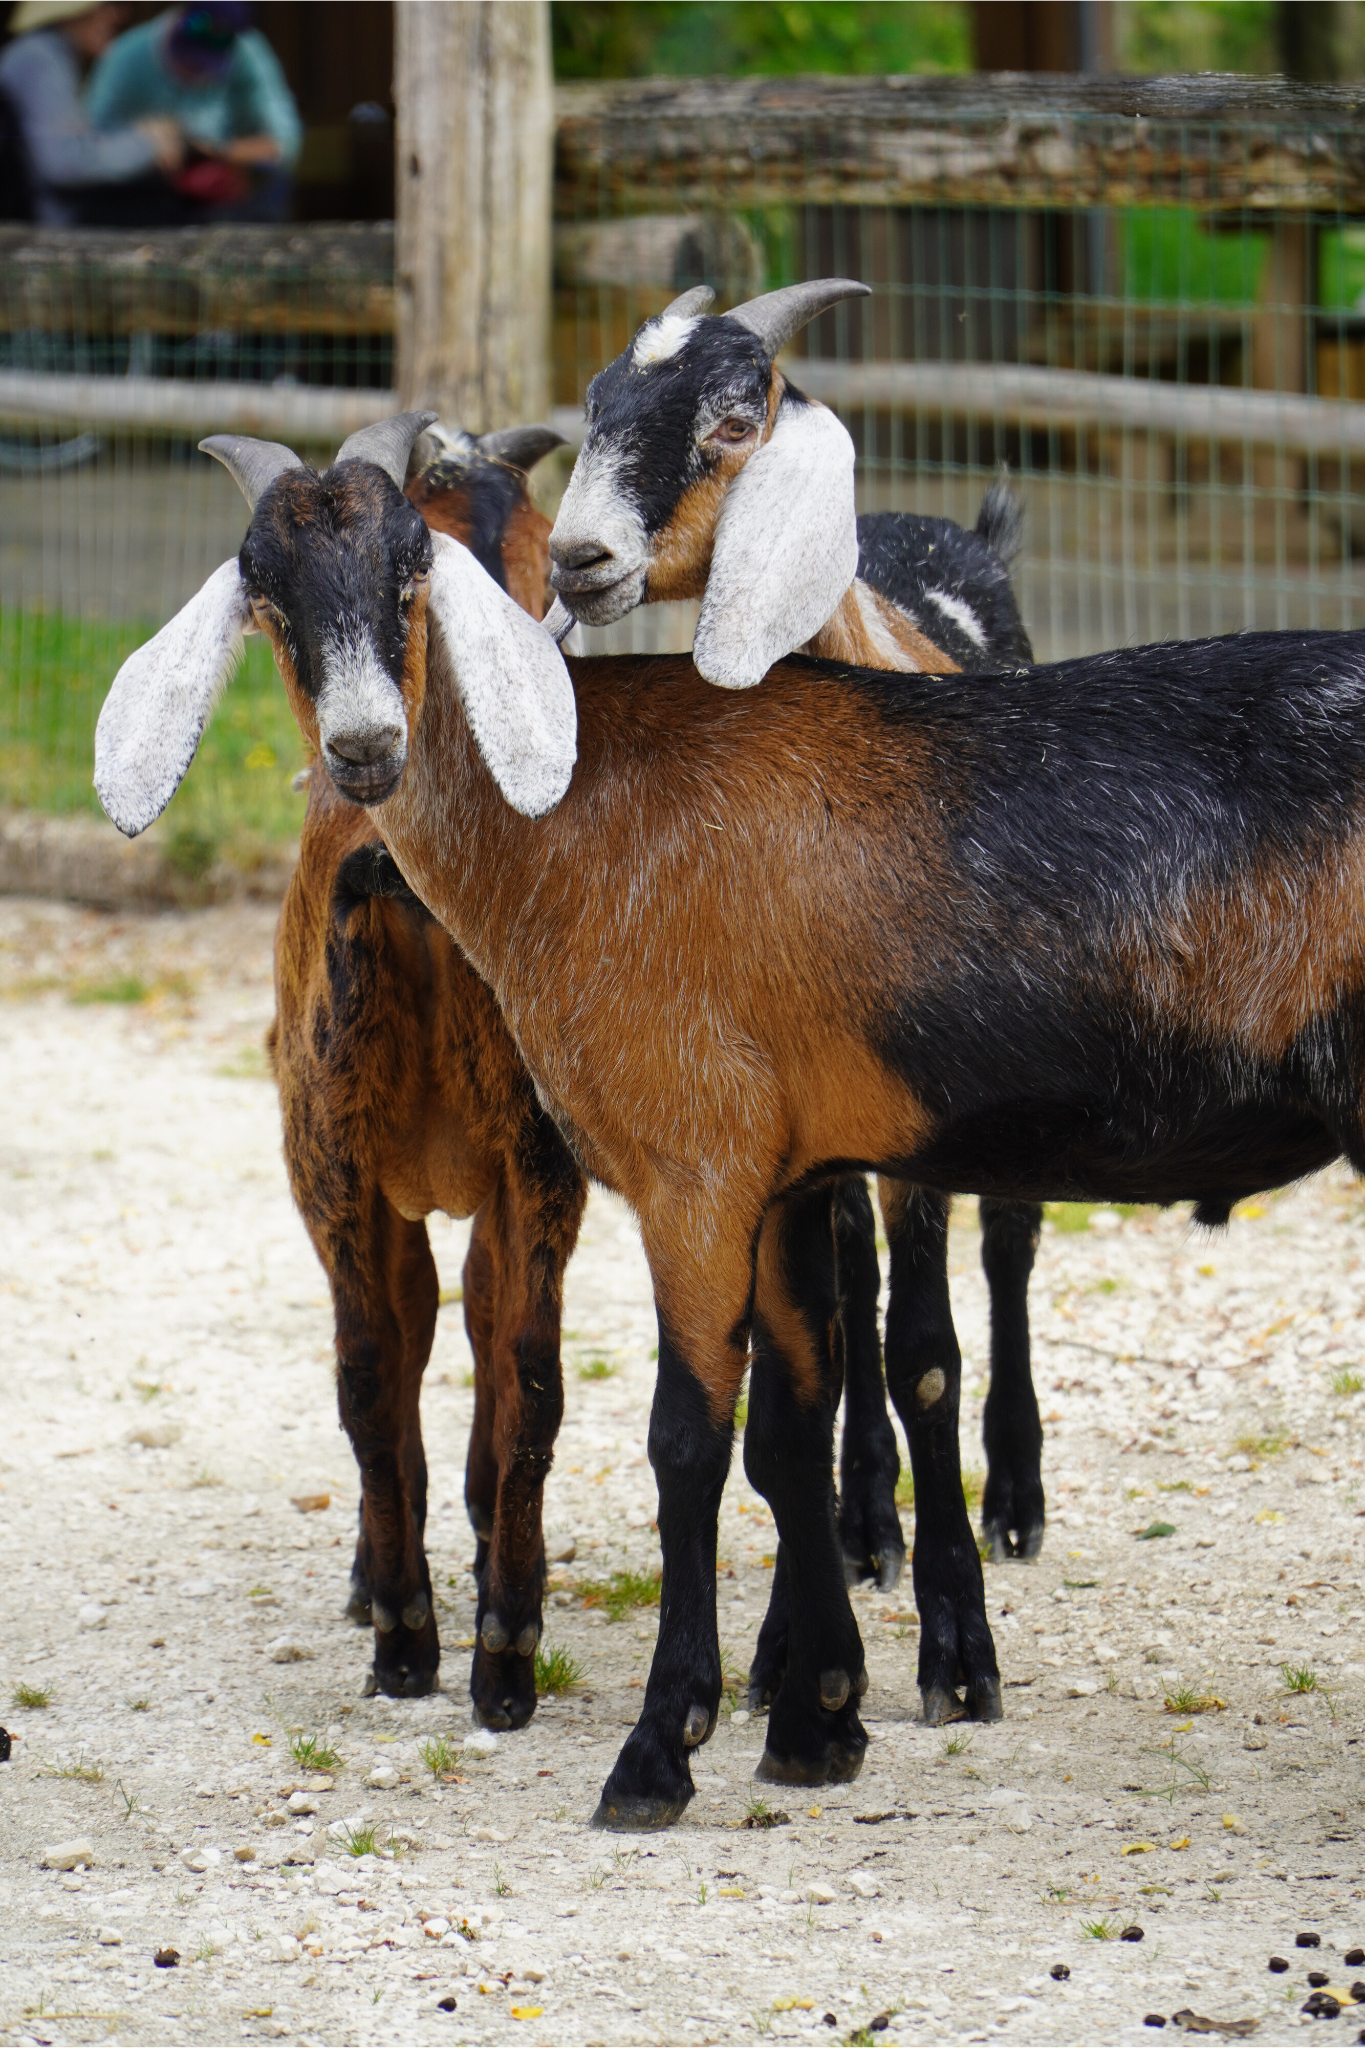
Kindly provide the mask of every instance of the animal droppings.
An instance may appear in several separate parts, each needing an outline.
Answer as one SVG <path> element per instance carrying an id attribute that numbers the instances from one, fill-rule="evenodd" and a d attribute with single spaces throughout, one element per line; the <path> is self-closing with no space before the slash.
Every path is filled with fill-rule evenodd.
<path id="1" fill-rule="evenodd" d="M 1350 1986 L 1350 1995 L 1353 2003 L 1365 2003 L 1365 1982 L 1357 1981 Z"/>
<path id="2" fill-rule="evenodd" d="M 1295 1939 L 1295 1946 L 1302 1949 L 1315 1949 L 1320 1946 L 1321 1938 L 1318 1932 L 1309 1930 L 1297 1933 Z"/>
<path id="3" fill-rule="evenodd" d="M 1348 1967 L 1358 1967 L 1365 1966 L 1365 1948 L 1359 1947 L 1353 1947 L 1346 1952 L 1343 1960 Z"/>
<path id="4" fill-rule="evenodd" d="M 1071 1973 L 1068 1964 L 1060 1962 L 1053 1965 L 1050 1972 L 1052 1978 L 1057 1981 L 1063 1981 L 1069 1979 Z"/>
<path id="5" fill-rule="evenodd" d="M 171 1969 L 177 1967 L 180 1959 L 178 1950 L 171 1947 L 156 1950 L 153 1958 L 154 1966 L 160 1969 Z"/>
<path id="6" fill-rule="evenodd" d="M 1288 1971 L 1290 1965 L 1288 1960 L 1275 1954 L 1269 1959 L 1268 1968 L 1273 1973 L 1280 1974 Z"/>
<path id="7" fill-rule="evenodd" d="M 1144 1939 L 1144 1931 L 1140 1926 L 1130 1925 L 1122 1930 L 1120 1936 L 1121 1941 L 1133 1943 L 1140 1942 Z"/>
<path id="8" fill-rule="evenodd" d="M 882 2012 L 873 2017 L 868 2024 L 870 2032 L 878 2032 L 886 2030 L 890 2023 L 890 2015 L 886 2012 Z"/>
<path id="9" fill-rule="evenodd" d="M 1164 2028 L 1167 2023 L 1165 2016 L 1157 2013 L 1149 2013 L 1144 2016 L 1143 2024 L 1149 2027 Z"/>
<path id="10" fill-rule="evenodd" d="M 8 1731 L 0 1726 L 0 1762 L 6 1762 L 10 1760 L 12 1748 L 12 1739 Z"/>
<path id="11" fill-rule="evenodd" d="M 1320 1988 L 1327 1985 L 1330 1981 L 1328 1973 L 1321 1971 L 1310 1971 L 1307 1976 L 1307 1983 L 1312 1988 Z"/>
<path id="12" fill-rule="evenodd" d="M 1339 2017 L 1341 2010 L 1340 2002 L 1328 1992 L 1320 1990 L 1312 1993 L 1300 2010 L 1309 2017 L 1328 2019 Z"/>
<path id="13" fill-rule="evenodd" d="M 447 1995 L 437 2001 L 437 2009 L 447 2013 L 454 2012 L 457 2008 L 457 1999 L 452 1995 Z"/>

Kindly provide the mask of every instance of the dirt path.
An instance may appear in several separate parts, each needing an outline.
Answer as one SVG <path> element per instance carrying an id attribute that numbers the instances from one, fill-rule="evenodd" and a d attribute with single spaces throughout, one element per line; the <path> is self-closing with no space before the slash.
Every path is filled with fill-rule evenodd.
<path id="1" fill-rule="evenodd" d="M 419 1703 L 360 1699 L 367 1639 L 341 1621 L 357 1488 L 336 1422 L 325 1288 L 288 1195 L 259 1039 L 270 1012 L 270 914 L 250 909 L 121 921 L 12 900 L 0 903 L 4 1111 L 0 1139 L 6 1387 L 0 1457 L 0 1713 L 17 1740 L 0 1774 L 0 2025 L 14 2041 L 476 2041 L 1139 2040 L 1147 2012 L 1258 2020 L 1266 2042 L 1296 2030 L 1312 1965 L 1338 1985 L 1365 1977 L 1343 1954 L 1365 1938 L 1361 1770 L 1365 1200 L 1341 1172 L 1239 1214 L 1220 1240 L 1193 1233 L 1184 1214 L 1096 1215 L 1046 1236 L 1032 1293 L 1051 1523 L 1040 1563 L 985 1568 L 1007 1706 L 999 1727 L 933 1732 L 919 1724 L 913 1599 L 856 1596 L 870 1670 L 868 1765 L 856 1785 L 787 1805 L 780 1826 L 744 1827 L 763 1723 L 733 1714 L 697 1759 L 694 1807 L 669 1836 L 619 1841 L 584 1825 L 640 1698 L 658 1611 L 584 1604 L 583 1588 L 657 1563 L 645 1435 L 655 1330 L 637 1232 L 619 1203 L 595 1194 L 568 1286 L 565 1425 L 547 1501 L 557 1565 L 546 1639 L 582 1666 L 584 1690 L 543 1706 L 526 1732 L 472 1746 L 466 1687 L 473 1604 L 461 1471 L 472 1397 L 458 1306 L 443 1312 L 424 1399 L 446 1692 Z M 768 1595 L 773 1526 L 736 1460 L 722 1515 L 722 1642 L 742 1672 Z M 953 1229 L 953 1286 L 965 1354 L 963 1460 L 978 1467 L 986 1335 L 975 1220 L 963 1203 Z M 343 1763 L 326 1789 L 290 1758 L 291 1730 L 335 1749 Z M 466 1229 L 443 1221 L 433 1231 L 444 1287 L 457 1287 Z M 88 1870 L 41 1870 L 45 1846 L 82 1839 L 94 1857 Z M 1225 1711 L 1166 1713 L 1179 1686 L 1225 1700 Z M 440 1783 L 421 1752 L 442 1736 L 459 1761 Z M 1317 1691 L 1286 1694 L 1283 1665 L 1314 1673 Z M 1141 1943 L 1094 1938 L 1137 1924 Z"/>

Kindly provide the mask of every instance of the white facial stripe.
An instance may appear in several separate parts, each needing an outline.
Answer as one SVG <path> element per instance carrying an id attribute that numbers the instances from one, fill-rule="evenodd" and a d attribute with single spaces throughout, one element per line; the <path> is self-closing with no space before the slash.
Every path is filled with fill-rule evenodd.
<path id="1" fill-rule="evenodd" d="M 579 453 L 550 536 L 551 556 L 558 562 L 582 547 L 611 554 L 616 560 L 610 575 L 621 575 L 645 564 L 649 545 L 642 520 L 622 488 L 620 451 L 613 443 L 589 441 Z"/>
<path id="2" fill-rule="evenodd" d="M 632 367 L 641 368 L 669 359 L 677 354 L 700 323 L 699 318 L 666 313 L 644 325 L 637 337 L 632 353 Z"/>
<path id="3" fill-rule="evenodd" d="M 316 706 L 320 732 L 324 742 L 334 738 L 362 739 L 372 736 L 379 742 L 396 727 L 400 733 L 405 732 L 406 718 L 400 691 L 382 663 L 368 631 L 361 625 L 347 625 L 322 648 L 321 665 L 323 679 Z"/>
<path id="4" fill-rule="evenodd" d="M 924 596 L 931 602 L 947 617 L 954 621 L 978 649 L 985 649 L 986 637 L 978 617 L 969 605 L 957 595 L 942 590 L 925 590 Z"/>

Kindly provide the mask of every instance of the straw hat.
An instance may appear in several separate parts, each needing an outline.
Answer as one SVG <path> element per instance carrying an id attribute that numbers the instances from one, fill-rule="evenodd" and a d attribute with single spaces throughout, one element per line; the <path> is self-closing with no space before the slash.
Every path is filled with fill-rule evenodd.
<path id="1" fill-rule="evenodd" d="M 8 27 L 11 35 L 19 35 L 33 30 L 50 27 L 94 11 L 100 0 L 21 0 L 11 13 Z"/>

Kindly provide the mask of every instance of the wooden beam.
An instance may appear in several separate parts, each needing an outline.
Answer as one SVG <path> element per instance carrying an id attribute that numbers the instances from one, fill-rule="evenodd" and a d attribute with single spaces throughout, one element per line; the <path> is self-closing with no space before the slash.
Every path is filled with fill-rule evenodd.
<path id="1" fill-rule="evenodd" d="M 397 377 L 404 405 L 429 405 L 475 432 L 535 419 L 548 405 L 553 137 L 548 0 L 397 0 L 394 92 L 397 106 Z"/>
<path id="2" fill-rule="evenodd" d="M 231 381 L 49 374 L 0 370 L 0 421 L 10 426 L 78 428 L 151 437 L 197 439 L 212 433 L 235 432 L 331 451 L 349 434 L 398 410 L 392 390 L 273 385 Z"/>

